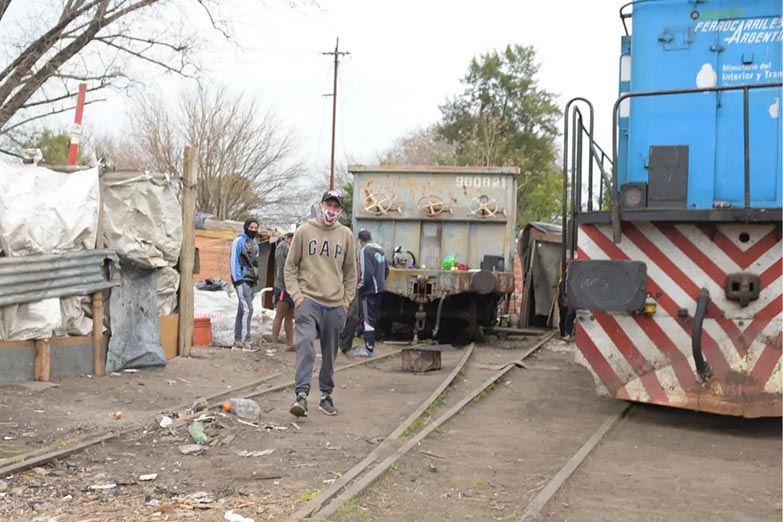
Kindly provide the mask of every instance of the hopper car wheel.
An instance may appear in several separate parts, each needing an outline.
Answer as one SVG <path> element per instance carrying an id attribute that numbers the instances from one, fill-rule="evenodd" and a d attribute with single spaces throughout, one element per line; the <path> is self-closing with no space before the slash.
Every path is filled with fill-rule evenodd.
<path id="1" fill-rule="evenodd" d="M 495 216 L 499 210 L 497 198 L 490 198 L 484 194 L 481 197 L 473 198 L 470 204 L 470 213 L 481 218 L 486 218 Z"/>
<path id="2" fill-rule="evenodd" d="M 376 196 L 371 193 L 365 200 L 365 207 L 364 209 L 367 213 L 378 216 L 385 215 L 392 209 L 392 202 L 390 197 L 383 195 Z"/>
<path id="3" fill-rule="evenodd" d="M 444 212 L 445 208 L 445 203 L 439 196 L 429 195 L 420 199 L 417 204 L 417 208 L 428 216 L 433 217 L 437 216 Z"/>

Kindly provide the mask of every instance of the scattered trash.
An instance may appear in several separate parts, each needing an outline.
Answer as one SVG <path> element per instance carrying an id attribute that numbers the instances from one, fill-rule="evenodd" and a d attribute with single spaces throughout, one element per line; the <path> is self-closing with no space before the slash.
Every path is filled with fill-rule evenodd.
<path id="1" fill-rule="evenodd" d="M 254 522 L 254 519 L 245 517 L 239 514 L 232 511 L 227 511 L 224 515 L 224 520 L 230 522 Z"/>
<path id="2" fill-rule="evenodd" d="M 434 465 L 431 463 L 429 463 L 429 471 L 434 473 L 438 472 L 438 468 Z"/>
<path id="3" fill-rule="evenodd" d="M 62 501 L 69 501 L 73 499 L 73 496 L 69 494 L 69 495 L 64 496 L 61 500 Z"/>
<path id="4" fill-rule="evenodd" d="M 209 494 L 207 492 L 201 491 L 202 492 L 197 492 L 190 495 L 189 496 L 191 499 L 196 501 L 200 503 L 209 503 L 213 502 L 213 500 L 209 498 Z"/>
<path id="5" fill-rule="evenodd" d="M 136 369 L 126 369 L 122 371 L 125 373 L 129 373 L 130 374 L 137 373 L 140 371 Z"/>
<path id="6" fill-rule="evenodd" d="M 116 419 L 114 420 L 119 420 L 123 418 L 123 412 L 121 411 L 116 411 L 111 414 L 112 418 Z"/>
<path id="7" fill-rule="evenodd" d="M 117 487 L 117 484 L 113 483 L 109 483 L 107 484 L 92 485 L 88 488 L 91 490 L 107 490 L 112 489 Z"/>
<path id="8" fill-rule="evenodd" d="M 238 422 L 244 425 L 250 426 L 255 428 L 259 428 L 259 425 L 251 422 L 245 421 L 241 419 L 237 419 L 237 423 Z"/>
<path id="9" fill-rule="evenodd" d="M 4 492 L 8 490 L 8 486 L 6 482 L 2 480 L 0 480 L 0 492 Z"/>
<path id="10" fill-rule="evenodd" d="M 239 451 L 235 452 L 238 456 L 243 457 L 258 457 L 270 455 L 275 452 L 275 449 L 265 449 L 267 450 L 246 451 L 248 450 Z"/>
<path id="11" fill-rule="evenodd" d="M 232 398 L 229 400 L 230 406 L 230 410 L 239 417 L 248 420 L 254 420 L 259 418 L 261 412 L 258 404 L 253 400 L 242 398 Z"/>
<path id="12" fill-rule="evenodd" d="M 284 431 L 288 429 L 288 427 L 284 426 L 280 426 L 273 424 L 266 424 L 265 426 L 264 424 L 264 429 L 268 431 Z"/>
<path id="13" fill-rule="evenodd" d="M 201 412 L 209 407 L 207 400 L 204 398 L 200 398 L 196 400 L 188 411 L 191 413 Z"/>
<path id="14" fill-rule="evenodd" d="M 185 455 L 195 455 L 207 450 L 206 447 L 196 444 L 189 444 L 187 445 L 182 445 L 178 448 L 181 453 Z"/>
<path id="15" fill-rule="evenodd" d="M 173 423 L 173 419 L 167 416 L 163 416 L 160 420 L 159 424 L 161 428 L 166 428 L 170 427 Z"/>
<path id="16" fill-rule="evenodd" d="M 116 377 L 121 376 L 121 374 L 117 372 L 112 372 L 111 374 L 110 372 L 110 377 Z"/>
<path id="17" fill-rule="evenodd" d="M 222 445 L 227 445 L 234 441 L 236 437 L 236 435 L 230 434 L 220 441 L 221 446 Z"/>
<path id="18" fill-rule="evenodd" d="M 159 500 L 155 499 L 150 499 L 146 504 L 147 506 L 152 507 L 158 507 L 162 504 L 161 503 Z"/>
<path id="19" fill-rule="evenodd" d="M 188 428 L 188 432 L 191 437 L 195 443 L 201 445 L 205 445 L 208 443 L 208 439 L 204 431 L 204 427 L 202 423 L 198 421 L 195 421 L 190 424 Z"/>
<path id="20" fill-rule="evenodd" d="M 176 384 L 176 380 L 168 380 L 165 382 L 169 385 L 174 385 Z"/>
<path id="21" fill-rule="evenodd" d="M 158 476 L 158 474 L 155 473 L 142 475 L 139 478 L 140 481 L 151 481 L 155 480 Z"/>
<path id="22" fill-rule="evenodd" d="M 42 476 L 46 476 L 49 475 L 49 471 L 44 468 L 40 467 L 36 467 L 31 470 L 38 475 Z"/>
<path id="23" fill-rule="evenodd" d="M 295 429 L 297 430 L 301 430 L 301 427 L 297 424 L 293 422 L 291 422 L 291 426 Z"/>

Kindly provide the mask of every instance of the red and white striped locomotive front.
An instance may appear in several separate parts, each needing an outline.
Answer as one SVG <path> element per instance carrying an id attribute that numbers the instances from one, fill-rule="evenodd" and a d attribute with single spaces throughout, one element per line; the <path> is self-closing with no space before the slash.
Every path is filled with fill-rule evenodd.
<path id="1" fill-rule="evenodd" d="M 722 224 L 718 223 L 684 224 L 665 222 L 623 222 L 621 242 L 614 244 L 611 224 L 583 224 L 579 226 L 577 260 L 639 261 L 646 265 L 646 304 L 639 311 L 614 311 L 580 310 L 577 319 L 577 360 L 589 368 L 595 377 L 599 390 L 621 399 L 745 417 L 781 416 L 781 333 L 783 325 L 781 290 L 783 268 L 780 224 Z M 701 289 L 709 291 L 709 302 L 701 324 L 700 347 L 711 371 L 706 375 L 698 371 L 692 348 L 698 297 Z M 755 296 L 742 302 L 732 295 L 734 274 L 746 274 L 760 283 Z"/>

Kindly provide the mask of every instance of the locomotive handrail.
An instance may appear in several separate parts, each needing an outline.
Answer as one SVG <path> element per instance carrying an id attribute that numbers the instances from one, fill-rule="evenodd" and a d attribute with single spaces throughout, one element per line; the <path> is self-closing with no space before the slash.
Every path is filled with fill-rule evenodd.
<path id="1" fill-rule="evenodd" d="M 750 209 L 750 151 L 749 128 L 749 93 L 751 89 L 757 89 L 783 87 L 783 82 L 769 82 L 765 83 L 730 86 L 719 86 L 704 88 L 676 89 L 653 91 L 641 91 L 624 93 L 618 97 L 614 104 L 612 114 L 612 162 L 613 166 L 612 187 L 612 194 L 614 203 L 612 207 L 612 222 L 614 234 L 614 243 L 620 243 L 620 214 L 617 199 L 618 190 L 617 183 L 617 136 L 619 124 L 618 115 L 620 104 L 627 99 L 633 98 L 644 97 L 731 91 L 743 90 L 743 120 L 744 152 L 744 197 L 745 209 Z"/>

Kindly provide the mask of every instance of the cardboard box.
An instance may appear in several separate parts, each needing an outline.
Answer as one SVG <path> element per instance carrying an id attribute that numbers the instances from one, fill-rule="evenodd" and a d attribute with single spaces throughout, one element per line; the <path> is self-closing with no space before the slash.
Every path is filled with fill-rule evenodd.
<path id="1" fill-rule="evenodd" d="M 175 358 L 178 354 L 178 330 L 179 314 L 173 314 L 160 317 L 160 333 L 161 345 L 167 360 Z"/>

